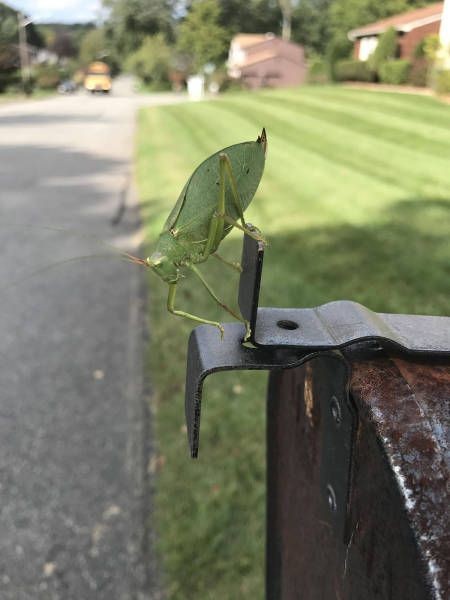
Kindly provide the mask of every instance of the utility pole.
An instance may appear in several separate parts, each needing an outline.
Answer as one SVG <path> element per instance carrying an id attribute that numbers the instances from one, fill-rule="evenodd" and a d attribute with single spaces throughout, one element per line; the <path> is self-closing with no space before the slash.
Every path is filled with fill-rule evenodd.
<path id="1" fill-rule="evenodd" d="M 31 19 L 25 19 L 23 13 L 19 11 L 17 14 L 19 39 L 19 49 L 21 69 L 22 84 L 24 93 L 28 96 L 31 92 L 30 85 L 30 78 L 29 57 L 27 45 L 26 26 L 32 22 Z"/>
<path id="2" fill-rule="evenodd" d="M 285 40 L 290 41 L 291 35 L 291 27 L 292 15 L 294 10 L 294 6 L 297 6 L 299 0 L 278 0 L 282 15 L 282 38 Z"/>

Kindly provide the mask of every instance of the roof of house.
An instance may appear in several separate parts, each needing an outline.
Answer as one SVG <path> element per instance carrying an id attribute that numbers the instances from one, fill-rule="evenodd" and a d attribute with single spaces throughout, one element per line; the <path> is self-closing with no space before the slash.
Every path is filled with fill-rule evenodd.
<path id="1" fill-rule="evenodd" d="M 277 53 L 267 50 L 269 51 L 265 51 L 257 52 L 247 57 L 239 64 L 240 68 L 244 68 L 279 56 Z"/>
<path id="2" fill-rule="evenodd" d="M 444 2 L 439 2 L 422 8 L 395 15 L 391 17 L 351 30 L 348 34 L 349 39 L 353 41 L 358 38 L 373 35 L 381 34 L 389 28 L 394 27 L 397 31 L 406 33 L 418 27 L 440 20 L 442 15 Z"/>
<path id="3" fill-rule="evenodd" d="M 238 44 L 242 48 L 252 46 L 268 40 L 268 39 L 272 39 L 276 36 L 272 33 L 267 33 L 263 34 L 238 34 L 233 37 L 232 42 Z"/>

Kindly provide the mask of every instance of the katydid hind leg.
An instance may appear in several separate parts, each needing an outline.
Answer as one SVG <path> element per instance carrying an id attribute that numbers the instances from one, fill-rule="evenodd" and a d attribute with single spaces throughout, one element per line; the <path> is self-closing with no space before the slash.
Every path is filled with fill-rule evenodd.
<path id="1" fill-rule="evenodd" d="M 240 199 L 236 180 L 232 168 L 231 162 L 227 154 L 223 153 L 220 157 L 220 165 L 221 179 L 225 180 L 225 176 L 227 176 L 230 183 L 232 193 L 233 201 L 237 210 L 241 224 L 227 214 L 224 206 L 223 213 L 219 208 L 218 216 L 221 217 L 223 216 L 224 222 L 228 223 L 239 229 L 254 239 L 261 242 L 267 243 L 263 237 L 257 233 L 249 229 L 245 221 L 243 207 Z"/>
<path id="2" fill-rule="evenodd" d="M 205 247 L 203 251 L 203 259 L 207 259 L 211 253 L 214 247 L 216 242 L 218 225 L 219 218 L 214 214 L 211 220 L 209 227 L 208 236 Z"/>
<path id="3" fill-rule="evenodd" d="M 243 227 L 247 227 L 246 226 L 244 215 L 244 210 L 239 195 L 237 183 L 233 172 L 232 165 L 230 159 L 226 153 L 222 153 L 220 157 L 220 161 L 221 171 L 223 171 L 223 176 L 227 175 L 229 180 L 233 198 L 233 200 Z M 225 207 L 223 211 L 225 214 Z"/>
<path id="4" fill-rule="evenodd" d="M 240 315 L 221 301 L 217 295 L 213 290 L 210 285 L 205 279 L 198 268 L 194 264 L 190 264 L 186 265 L 194 272 L 194 274 L 198 277 L 202 284 L 216 303 L 224 310 L 226 311 L 233 317 L 244 324 L 246 328 L 246 333 L 245 340 L 249 339 L 250 333 L 250 327 L 248 322 Z"/>
<path id="5" fill-rule="evenodd" d="M 222 215 L 225 213 L 225 174 L 221 161 L 220 166 L 220 175 L 218 195 L 218 201 L 217 212 L 213 216 L 210 223 L 207 240 L 203 254 L 203 258 L 206 259 L 218 245 L 223 237 L 224 225 L 224 220 Z"/>
<path id="6" fill-rule="evenodd" d="M 172 314 L 192 320 L 199 323 L 212 325 L 218 328 L 220 332 L 221 339 L 223 339 L 224 329 L 222 325 L 218 322 L 202 318 L 187 312 L 175 309 L 175 305 L 176 289 L 177 283 L 172 283 L 174 284 L 169 284 L 169 289 L 167 301 L 167 307 L 168 311 Z"/>

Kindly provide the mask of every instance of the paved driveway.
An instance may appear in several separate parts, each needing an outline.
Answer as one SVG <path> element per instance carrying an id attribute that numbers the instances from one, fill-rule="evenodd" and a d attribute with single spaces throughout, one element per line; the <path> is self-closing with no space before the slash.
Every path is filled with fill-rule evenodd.
<path id="1" fill-rule="evenodd" d="M 136 252 L 133 240 L 138 229 L 131 170 L 133 127 L 136 108 L 143 104 L 179 101 L 172 96 L 134 97 L 126 80 L 121 81 L 112 97 L 60 97 L 0 107 L 0 281 L 2 285 L 0 307 L 0 596 L 2 600 L 49 599 L 71 600 L 157 598 L 151 543 L 151 495 L 147 469 L 151 448 L 151 432 L 142 377 L 142 357 L 145 329 L 143 272 L 115 257 L 111 250 L 95 242 L 90 236 Z M 108 258 L 76 261 L 51 269 L 41 268 L 53 262 L 94 253 L 109 254 Z M 56 226 L 85 232 L 87 236 L 50 230 L 44 226 Z"/>

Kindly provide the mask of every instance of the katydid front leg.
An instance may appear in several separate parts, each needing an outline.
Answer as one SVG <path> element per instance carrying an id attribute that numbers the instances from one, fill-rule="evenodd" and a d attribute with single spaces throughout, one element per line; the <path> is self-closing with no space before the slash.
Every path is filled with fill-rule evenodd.
<path id="1" fill-rule="evenodd" d="M 216 252 L 215 253 L 211 255 L 224 264 L 232 268 L 240 273 L 242 273 L 243 270 L 241 264 L 238 262 L 232 262 L 225 259 Z"/>
<path id="2" fill-rule="evenodd" d="M 176 289 L 177 283 L 169 284 L 169 290 L 167 302 L 167 308 L 169 312 L 177 316 L 183 317 L 200 323 L 212 325 L 218 328 L 222 339 L 224 334 L 224 329 L 222 325 L 218 322 L 213 321 L 202 318 L 180 310 L 175 309 L 175 305 Z"/>

